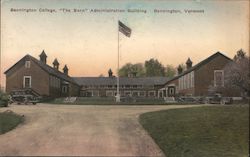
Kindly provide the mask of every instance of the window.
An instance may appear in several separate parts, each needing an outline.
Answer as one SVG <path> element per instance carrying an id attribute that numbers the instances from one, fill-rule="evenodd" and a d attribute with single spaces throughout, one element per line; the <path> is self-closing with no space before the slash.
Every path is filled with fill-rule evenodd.
<path id="1" fill-rule="evenodd" d="M 168 93 L 171 97 L 172 96 L 175 94 L 175 88 L 173 87 L 169 87 L 168 89 Z"/>
<path id="2" fill-rule="evenodd" d="M 215 70 L 214 73 L 214 85 L 215 87 L 220 86 L 224 86 L 224 71 L 222 70 Z"/>
<path id="3" fill-rule="evenodd" d="M 138 85 L 138 88 L 141 88 L 139 89 L 143 88 L 143 85 Z"/>
<path id="4" fill-rule="evenodd" d="M 132 94 L 132 96 L 136 96 L 135 97 L 139 96 L 139 92 L 137 91 L 133 91 Z"/>
<path id="5" fill-rule="evenodd" d="M 62 91 L 63 93 L 67 93 L 67 86 L 62 86 Z"/>
<path id="6" fill-rule="evenodd" d="M 114 87 L 112 85 L 108 85 L 109 90 L 110 89 Z"/>
<path id="7" fill-rule="evenodd" d="M 23 81 L 23 88 L 31 88 L 31 76 L 24 76 Z"/>
<path id="8" fill-rule="evenodd" d="M 124 95 L 127 96 L 131 96 L 131 91 L 124 91 Z"/>
<path id="9" fill-rule="evenodd" d="M 26 61 L 25 64 L 25 68 L 30 68 L 30 61 Z"/>
<path id="10" fill-rule="evenodd" d="M 137 88 L 139 87 L 136 85 L 131 86 L 136 89 Z"/>
<path id="11" fill-rule="evenodd" d="M 149 91 L 148 94 L 148 96 L 153 97 L 155 96 L 155 91 Z"/>
<path id="12" fill-rule="evenodd" d="M 106 96 L 113 96 L 113 91 L 106 91 Z"/>
<path id="13" fill-rule="evenodd" d="M 145 91 L 140 91 L 139 94 L 140 97 L 145 97 Z"/>
<path id="14" fill-rule="evenodd" d="M 194 87 L 194 72 L 192 70 L 191 75 L 191 87 Z"/>
<path id="15" fill-rule="evenodd" d="M 187 75 L 184 75 L 184 79 L 183 83 L 184 85 L 184 89 L 188 88 L 187 87 Z"/>
<path id="16" fill-rule="evenodd" d="M 92 96 L 99 96 L 99 91 L 97 90 L 93 90 L 92 92 Z"/>
<path id="17" fill-rule="evenodd" d="M 125 85 L 125 88 L 130 88 L 130 85 Z"/>
<path id="18" fill-rule="evenodd" d="M 188 73 L 187 76 L 187 88 L 190 88 L 190 73 Z"/>

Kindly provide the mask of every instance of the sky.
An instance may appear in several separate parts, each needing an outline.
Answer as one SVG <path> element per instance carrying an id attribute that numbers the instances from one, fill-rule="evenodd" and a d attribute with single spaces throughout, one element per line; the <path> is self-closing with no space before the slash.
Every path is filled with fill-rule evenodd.
<path id="1" fill-rule="evenodd" d="M 141 63 L 152 58 L 158 59 L 164 65 L 171 65 L 176 66 L 187 61 L 186 60 L 190 57 L 194 65 L 218 51 L 232 58 L 238 49 L 242 49 L 249 54 L 249 0 L 158 0 L 138 0 L 134 1 L 130 0 L 42 0 L 1 0 L 1 83 L 4 87 L 5 81 L 4 72 L 24 56 L 28 53 L 38 59 L 39 54 L 44 50 L 48 57 L 47 61 L 50 66 L 56 57 L 60 64 L 60 70 L 66 63 L 69 68 L 69 76 L 98 76 L 102 74 L 106 76 L 110 67 L 116 74 L 117 68 L 118 36 L 118 19 L 132 29 L 131 37 L 129 38 L 120 33 L 119 37 L 120 64 L 121 66 L 127 63 Z M 125 10 L 125 12 L 90 12 L 91 9 L 116 9 Z M 128 12 L 128 9 L 133 10 L 146 10 L 146 12 Z M 202 12 L 185 13 L 185 10 L 194 10 Z M 57 12 L 44 12 L 44 9 L 53 9 Z M 36 12 L 26 12 L 26 9 L 36 9 Z M 86 12 L 73 12 L 74 9 L 80 9 Z M 171 13 L 166 10 L 177 10 L 177 13 Z M 166 12 L 156 13 L 155 10 L 164 10 Z M 64 12 L 63 9 L 69 10 L 72 12 Z"/>

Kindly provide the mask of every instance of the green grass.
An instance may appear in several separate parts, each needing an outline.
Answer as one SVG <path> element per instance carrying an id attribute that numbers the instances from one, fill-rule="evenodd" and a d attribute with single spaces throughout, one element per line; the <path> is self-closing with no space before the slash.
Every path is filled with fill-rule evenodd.
<path id="1" fill-rule="evenodd" d="M 242 106 L 215 106 L 167 110 L 147 113 L 140 115 L 140 122 L 142 125 L 148 132 L 163 151 L 167 157 L 248 157 L 249 139 L 249 105 Z"/>
<path id="2" fill-rule="evenodd" d="M 24 118 L 23 117 L 12 112 L 0 112 L 0 134 L 3 134 L 13 129 L 19 124 L 22 122 L 23 122 Z"/>

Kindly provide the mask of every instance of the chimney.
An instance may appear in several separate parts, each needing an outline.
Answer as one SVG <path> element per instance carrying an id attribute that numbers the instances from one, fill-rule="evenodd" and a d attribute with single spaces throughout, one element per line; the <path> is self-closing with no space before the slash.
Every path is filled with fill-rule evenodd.
<path id="1" fill-rule="evenodd" d="M 181 65 L 179 65 L 177 69 L 178 73 L 179 76 L 183 71 L 183 69 Z"/>
<path id="2" fill-rule="evenodd" d="M 58 70 L 59 70 L 59 63 L 57 59 L 55 59 L 53 63 L 53 67 Z"/>
<path id="3" fill-rule="evenodd" d="M 186 60 L 186 65 L 187 69 L 190 69 L 192 66 L 192 62 L 189 57 L 187 61 Z"/>
<path id="4" fill-rule="evenodd" d="M 46 53 L 44 51 L 44 49 L 40 55 L 39 54 L 40 60 L 40 61 L 44 63 L 45 65 L 46 63 L 47 56 Z"/>
<path id="5" fill-rule="evenodd" d="M 113 75 L 113 73 L 111 69 L 109 69 L 108 74 L 109 77 L 112 77 Z"/>
<path id="6" fill-rule="evenodd" d="M 64 74 L 68 75 L 68 70 L 69 70 L 66 64 L 63 69 Z"/>

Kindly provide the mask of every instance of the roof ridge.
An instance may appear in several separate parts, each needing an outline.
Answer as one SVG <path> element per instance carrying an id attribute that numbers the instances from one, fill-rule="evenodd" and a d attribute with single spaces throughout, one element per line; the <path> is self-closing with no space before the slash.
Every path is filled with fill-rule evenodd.
<path id="1" fill-rule="evenodd" d="M 199 68 L 205 64 L 206 62 L 210 62 L 213 58 L 219 55 L 220 55 L 226 58 L 227 59 L 232 61 L 232 59 L 228 57 L 219 51 L 216 52 L 205 59 L 196 64 L 192 67 L 189 69 L 188 69 L 180 74 L 167 81 L 167 83 L 180 77 L 198 68 Z"/>

